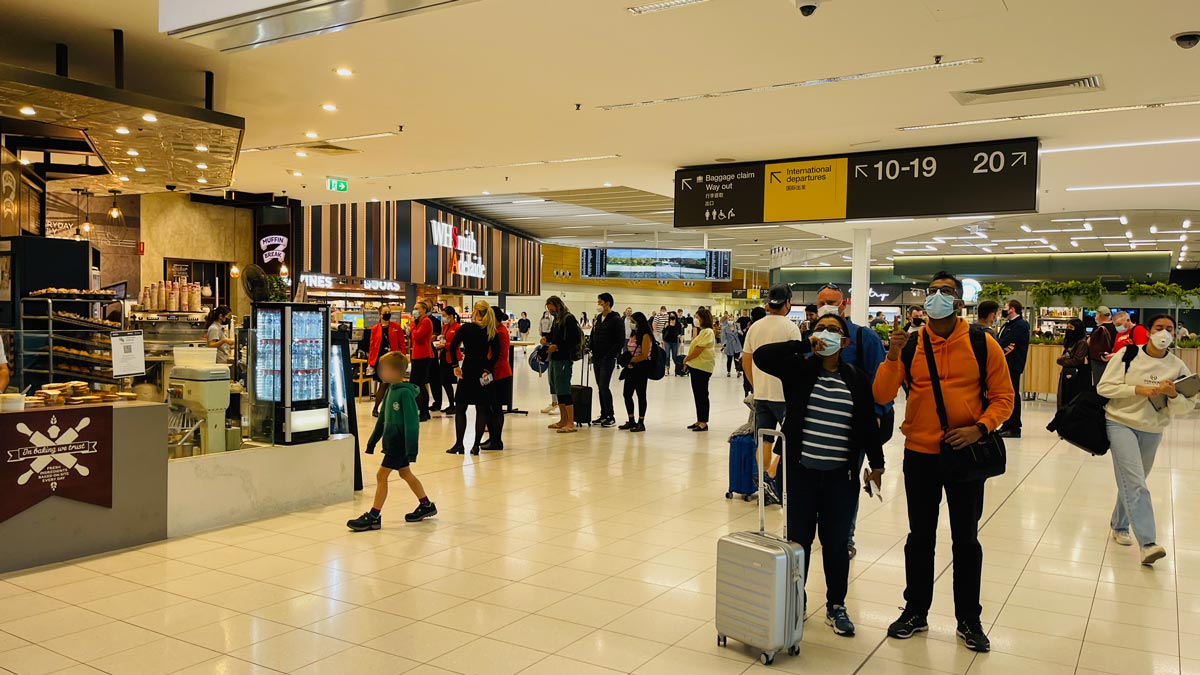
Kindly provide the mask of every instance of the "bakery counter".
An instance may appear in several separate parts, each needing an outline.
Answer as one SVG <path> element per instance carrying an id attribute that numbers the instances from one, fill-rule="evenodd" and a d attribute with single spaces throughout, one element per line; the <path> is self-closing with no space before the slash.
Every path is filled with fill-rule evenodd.
<path id="1" fill-rule="evenodd" d="M 160 403 L 126 402 L 119 403 L 37 408 L 0 413 L 0 543 L 0 573 L 110 551 L 164 539 L 168 529 L 168 469 L 166 441 L 167 406 Z M 162 433 L 146 433 L 157 428 Z"/>

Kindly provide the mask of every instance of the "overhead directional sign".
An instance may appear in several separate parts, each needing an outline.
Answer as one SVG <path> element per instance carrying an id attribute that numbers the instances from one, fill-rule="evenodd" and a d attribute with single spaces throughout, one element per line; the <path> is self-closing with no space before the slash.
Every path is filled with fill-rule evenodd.
<path id="1" fill-rule="evenodd" d="M 694 227 L 793 222 L 1033 212 L 1037 210 L 1039 167 L 1037 138 L 1025 138 L 986 142 L 738 164 L 715 165 L 683 169 L 676 172 L 675 202 L 675 227 Z"/>

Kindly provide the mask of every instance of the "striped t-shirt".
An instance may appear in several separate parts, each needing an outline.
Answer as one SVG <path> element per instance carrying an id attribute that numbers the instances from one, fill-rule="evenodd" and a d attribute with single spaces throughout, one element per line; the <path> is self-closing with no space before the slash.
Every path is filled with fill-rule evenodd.
<path id="1" fill-rule="evenodd" d="M 827 470 L 842 468 L 849 460 L 849 440 L 852 422 L 853 401 L 849 389 L 839 374 L 823 370 L 819 375 L 809 400 L 802 435 L 801 465 L 808 469 Z"/>

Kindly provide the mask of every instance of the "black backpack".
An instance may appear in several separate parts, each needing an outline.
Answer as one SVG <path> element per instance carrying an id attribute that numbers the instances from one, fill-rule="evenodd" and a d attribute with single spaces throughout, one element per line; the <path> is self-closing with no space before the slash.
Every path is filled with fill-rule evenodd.
<path id="1" fill-rule="evenodd" d="M 895 413 L 894 408 L 889 408 L 877 415 L 879 426 L 879 434 L 881 445 L 886 445 L 894 435 L 895 421 Z M 865 362 L 864 335 L 871 335 L 876 339 L 880 339 L 873 329 L 859 326 L 854 339 L 856 346 L 856 366 L 863 372 L 870 375 Z M 907 363 L 911 364 L 911 355 Z"/>
<path id="2" fill-rule="evenodd" d="M 1058 410 L 1054 418 L 1047 426 L 1047 430 L 1058 434 L 1061 439 L 1095 456 L 1103 456 L 1110 450 L 1110 443 L 1106 430 L 1105 406 L 1109 400 L 1095 392 L 1087 391 L 1076 396 L 1069 404 Z M 1122 352 L 1122 360 L 1126 373 L 1141 349 L 1132 345 Z"/>

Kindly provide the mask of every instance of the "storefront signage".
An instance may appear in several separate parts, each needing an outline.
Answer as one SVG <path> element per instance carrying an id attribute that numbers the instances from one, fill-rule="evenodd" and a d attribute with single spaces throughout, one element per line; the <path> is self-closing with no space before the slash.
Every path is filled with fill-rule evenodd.
<path id="1" fill-rule="evenodd" d="M 1039 168 L 1039 142 L 1035 137 L 997 141 L 740 164 L 703 166 L 676 171 L 675 185 L 675 227 L 685 227 L 881 218 L 1036 212 Z"/>
<path id="2" fill-rule="evenodd" d="M 348 181 L 342 179 L 328 178 L 326 184 L 328 192 L 329 191 L 344 193 L 348 191 Z"/>
<path id="3" fill-rule="evenodd" d="M 83 408 L 65 408 L 41 411 L 27 411 L 0 415 L 0 523 L 53 496 L 76 500 L 108 508 L 112 508 L 112 409 L 109 405 Z"/>
<path id="4" fill-rule="evenodd" d="M 451 258 L 449 274 L 482 279 L 486 277 L 486 266 L 480 258 L 478 243 L 473 232 L 467 231 L 460 236 L 458 228 L 452 225 L 435 220 L 430 221 L 433 242 L 439 247 L 452 250 L 456 253 Z"/>
<path id="5" fill-rule="evenodd" d="M 309 288 L 314 289 L 359 290 L 383 292 L 400 292 L 402 288 L 400 282 L 390 280 L 372 279 L 336 278 L 331 276 L 315 274 L 303 274 L 299 280 Z"/>
<path id="6" fill-rule="evenodd" d="M 286 251 L 288 244 L 288 237 L 281 235 L 270 235 L 260 239 L 260 248 L 262 251 L 262 261 L 265 263 L 275 261 L 284 262 L 286 257 Z"/>

